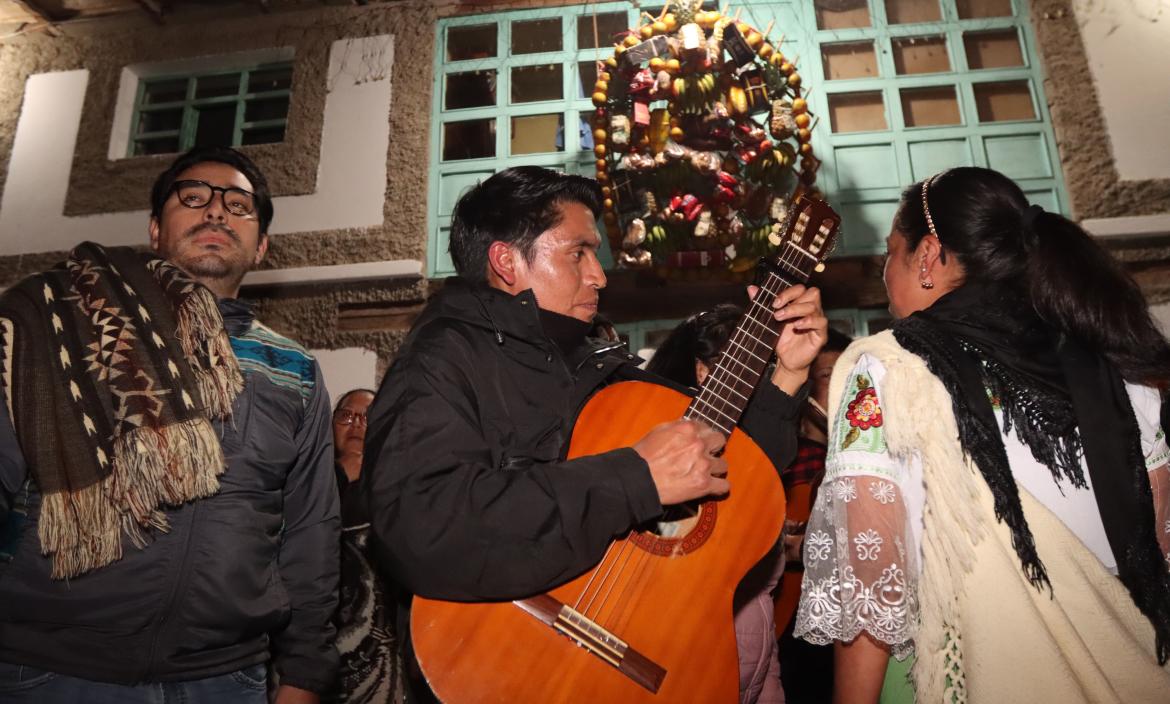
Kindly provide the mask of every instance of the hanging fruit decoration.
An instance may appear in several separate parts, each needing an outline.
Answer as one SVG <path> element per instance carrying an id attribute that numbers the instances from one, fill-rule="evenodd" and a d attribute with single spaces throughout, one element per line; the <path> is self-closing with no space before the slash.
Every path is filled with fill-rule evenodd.
<path id="1" fill-rule="evenodd" d="M 775 249 L 789 203 L 798 194 L 813 190 L 819 163 L 809 143 L 813 126 L 800 76 L 792 62 L 766 38 L 771 26 L 762 32 L 720 10 L 702 11 L 701 0 L 676 0 L 628 34 L 599 72 L 592 99 L 596 107 L 593 124 L 597 175 L 605 197 L 603 218 L 609 240 L 620 267 L 656 268 L 663 276 L 697 278 L 724 271 L 729 277 L 746 277 L 758 258 Z"/>

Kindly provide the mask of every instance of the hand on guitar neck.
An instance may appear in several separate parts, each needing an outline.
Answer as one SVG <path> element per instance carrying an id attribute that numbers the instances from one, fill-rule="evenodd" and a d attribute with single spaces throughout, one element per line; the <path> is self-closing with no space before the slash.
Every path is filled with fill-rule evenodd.
<path id="1" fill-rule="evenodd" d="M 634 445 L 633 449 L 646 461 L 658 492 L 659 500 L 663 507 L 711 495 L 722 495 L 728 493 L 730 487 L 726 478 L 727 462 L 715 455 L 724 445 L 725 437 L 700 422 L 690 420 L 679 420 L 658 425 Z"/>
<path id="2" fill-rule="evenodd" d="M 774 317 L 777 321 L 784 323 L 775 347 L 777 363 L 771 379 L 774 384 L 788 394 L 794 396 L 806 381 L 813 361 L 828 338 L 828 322 L 823 312 L 819 289 L 796 285 L 779 293 L 773 301 Z M 754 299 L 758 291 L 756 286 L 748 286 L 749 298 Z"/>

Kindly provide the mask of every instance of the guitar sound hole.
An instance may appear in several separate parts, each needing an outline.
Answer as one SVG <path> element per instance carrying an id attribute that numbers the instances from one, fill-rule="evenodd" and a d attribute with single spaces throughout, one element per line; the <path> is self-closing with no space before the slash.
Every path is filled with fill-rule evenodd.
<path id="1" fill-rule="evenodd" d="M 700 502 L 689 502 L 668 507 L 661 518 L 649 527 L 648 532 L 662 538 L 679 539 L 687 535 L 698 522 L 701 504 Z"/>

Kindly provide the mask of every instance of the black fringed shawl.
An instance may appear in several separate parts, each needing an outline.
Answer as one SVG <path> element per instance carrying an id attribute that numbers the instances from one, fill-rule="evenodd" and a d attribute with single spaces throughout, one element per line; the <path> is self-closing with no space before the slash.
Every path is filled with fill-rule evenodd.
<path id="1" fill-rule="evenodd" d="M 992 491 L 996 516 L 1011 529 L 1013 545 L 1028 579 L 1036 588 L 1052 588 L 1028 527 L 989 395 L 996 397 L 1003 411 L 1005 432 L 1014 429 L 1036 459 L 1052 471 L 1055 482 L 1087 487 L 1080 460 L 1084 456 L 1105 531 L 1118 565 L 1119 576 L 1137 606 L 1155 627 L 1158 661 L 1164 665 L 1170 655 L 1170 577 L 1157 542 L 1152 492 L 1140 444 L 1140 432 L 1120 372 L 1102 356 L 1043 324 L 1025 301 L 970 283 L 945 295 L 929 308 L 894 323 L 893 334 L 901 347 L 922 358 L 949 392 L 963 450 L 972 460 Z"/>

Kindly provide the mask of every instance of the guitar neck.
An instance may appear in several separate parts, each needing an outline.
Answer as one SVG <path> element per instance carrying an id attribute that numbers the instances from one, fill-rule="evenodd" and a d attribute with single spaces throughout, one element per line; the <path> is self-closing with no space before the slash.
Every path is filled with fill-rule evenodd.
<path id="1" fill-rule="evenodd" d="M 783 256 L 775 270 L 766 270 L 758 284 L 759 288 L 705 379 L 698 394 L 686 409 L 685 418 L 703 422 L 728 438 L 737 424 L 753 392 L 765 371 L 780 333 L 780 324 L 775 319 L 771 303 L 777 295 L 794 284 L 806 282 L 808 277 L 798 266 L 783 266 L 793 260 Z"/>

